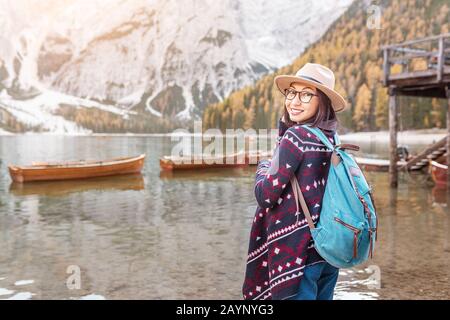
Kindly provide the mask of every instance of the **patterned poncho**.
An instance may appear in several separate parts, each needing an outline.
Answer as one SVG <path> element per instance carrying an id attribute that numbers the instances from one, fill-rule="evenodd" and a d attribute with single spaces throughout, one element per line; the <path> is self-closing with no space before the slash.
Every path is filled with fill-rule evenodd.
<path id="1" fill-rule="evenodd" d="M 290 182 L 291 175 L 296 176 L 313 220 L 318 221 L 332 154 L 319 139 L 305 129 L 298 125 L 288 128 L 280 120 L 279 125 L 280 136 L 272 160 L 263 160 L 259 162 L 257 167 L 254 192 L 258 204 L 251 229 L 245 279 L 243 286 L 243 299 L 285 299 L 297 294 L 305 266 L 316 263 L 323 260 L 314 248 L 309 228 L 301 208 L 297 218 L 295 200 Z M 336 127 L 336 121 L 329 122 L 319 126 L 332 143 Z"/>

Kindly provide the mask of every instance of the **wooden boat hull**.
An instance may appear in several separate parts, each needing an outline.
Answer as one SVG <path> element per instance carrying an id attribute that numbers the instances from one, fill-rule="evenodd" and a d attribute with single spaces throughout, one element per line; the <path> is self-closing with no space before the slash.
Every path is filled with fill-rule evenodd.
<path id="1" fill-rule="evenodd" d="M 448 166 L 444 164 L 439 163 L 435 161 L 430 161 L 430 171 L 432 179 L 436 185 L 436 186 L 441 187 L 446 187 L 447 185 L 447 178 Z"/>
<path id="2" fill-rule="evenodd" d="M 9 172 L 11 177 L 14 182 L 45 181 L 81 179 L 127 174 L 138 173 L 142 170 L 144 164 L 145 154 L 136 157 L 120 158 L 102 161 L 71 162 L 56 164 L 41 164 L 29 166 L 9 166 Z"/>

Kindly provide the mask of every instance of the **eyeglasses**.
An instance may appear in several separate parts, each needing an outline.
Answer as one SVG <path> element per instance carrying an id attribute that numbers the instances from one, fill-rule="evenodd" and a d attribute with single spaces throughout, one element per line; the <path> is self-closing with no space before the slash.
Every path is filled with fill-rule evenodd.
<path id="1" fill-rule="evenodd" d="M 297 96 L 295 95 L 299 94 L 299 98 L 302 103 L 309 103 L 314 96 L 319 96 L 316 94 L 314 94 L 308 91 L 297 91 L 293 89 L 286 89 L 285 91 L 285 95 L 286 99 L 291 100 L 292 100 Z"/>

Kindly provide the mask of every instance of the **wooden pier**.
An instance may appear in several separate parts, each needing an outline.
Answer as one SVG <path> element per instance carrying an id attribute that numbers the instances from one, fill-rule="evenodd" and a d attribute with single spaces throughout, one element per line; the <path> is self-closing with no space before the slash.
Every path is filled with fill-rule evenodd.
<path id="1" fill-rule="evenodd" d="M 445 151 L 450 149 L 450 33 L 440 35 L 409 41 L 403 43 L 387 45 L 382 47 L 384 60 L 383 65 L 384 74 L 383 85 L 388 88 L 389 100 L 390 159 L 389 171 L 390 175 L 390 183 L 392 187 L 398 187 L 398 165 L 397 140 L 399 111 L 396 97 L 400 95 L 409 96 L 442 98 L 448 100 L 447 117 L 447 137 L 428 148 L 407 162 L 406 167 L 411 170 L 418 169 L 431 159 L 435 159 L 446 152 L 446 162 L 450 165 L 450 152 Z M 450 186 L 450 175 L 447 175 L 447 185 Z M 394 69 L 401 69 L 394 74 Z"/>

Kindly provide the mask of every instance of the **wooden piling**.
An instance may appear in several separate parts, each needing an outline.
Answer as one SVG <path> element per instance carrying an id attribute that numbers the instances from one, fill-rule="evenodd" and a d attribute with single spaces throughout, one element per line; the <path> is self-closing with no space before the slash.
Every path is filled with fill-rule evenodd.
<path id="1" fill-rule="evenodd" d="M 450 86 L 447 86 L 446 89 L 447 103 L 448 101 L 447 112 L 447 141 L 446 145 L 447 153 L 446 159 L 447 165 L 450 165 Z M 447 190 L 450 195 L 450 175 L 447 171 Z"/>
<path id="2" fill-rule="evenodd" d="M 389 89 L 389 120 L 390 142 L 390 163 L 389 170 L 390 186 L 396 188 L 398 185 L 398 174 L 397 163 L 398 159 L 397 146 L 398 119 L 398 113 L 395 92 L 391 86 Z"/>

